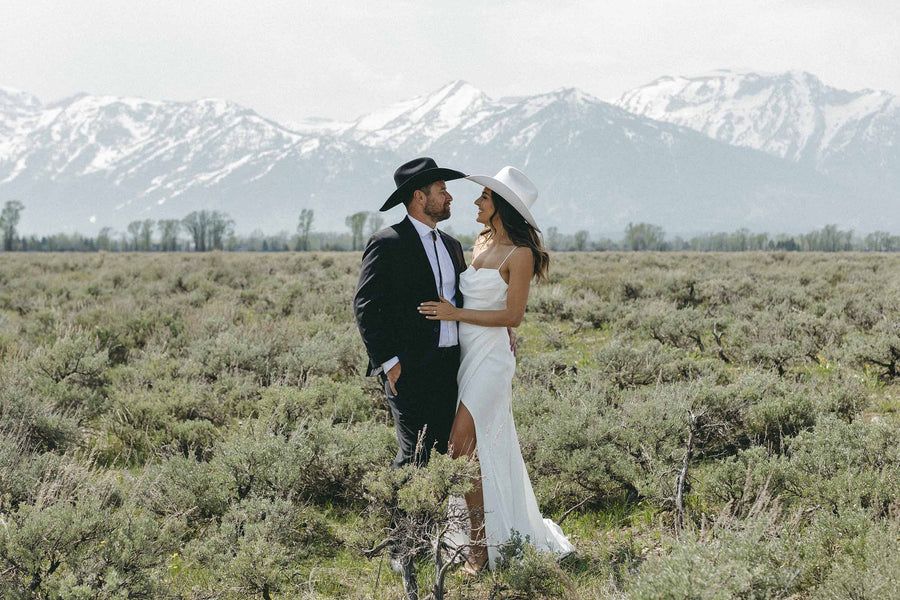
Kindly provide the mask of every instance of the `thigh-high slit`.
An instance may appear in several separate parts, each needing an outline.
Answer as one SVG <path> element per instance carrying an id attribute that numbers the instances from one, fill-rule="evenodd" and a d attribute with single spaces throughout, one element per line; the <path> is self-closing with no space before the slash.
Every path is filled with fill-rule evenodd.
<path id="1" fill-rule="evenodd" d="M 475 437 L 475 449 L 480 467 L 484 522 L 484 536 L 491 564 L 498 558 L 498 546 L 508 541 L 515 530 L 539 549 L 565 554 L 575 550 L 556 524 L 541 516 L 522 455 L 512 413 L 512 380 L 515 369 L 515 358 L 509 347 L 509 339 L 505 328 L 483 327 L 460 323 L 461 363 L 458 377 L 459 391 L 458 412 L 461 406 L 471 415 Z"/>

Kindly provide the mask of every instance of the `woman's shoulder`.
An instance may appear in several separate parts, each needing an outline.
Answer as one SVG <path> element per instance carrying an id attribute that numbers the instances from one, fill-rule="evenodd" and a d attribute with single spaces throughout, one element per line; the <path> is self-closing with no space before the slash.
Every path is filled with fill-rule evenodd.
<path id="1" fill-rule="evenodd" d="M 504 262 L 507 267 L 511 270 L 533 271 L 534 265 L 531 249 L 527 246 L 512 246 Z"/>
<path id="2" fill-rule="evenodd" d="M 497 260 L 502 261 L 501 265 L 508 268 L 513 266 L 513 264 L 522 262 L 522 258 L 527 253 L 522 250 L 528 250 L 528 247 L 509 244 L 505 245 L 499 246 L 496 251 Z"/>

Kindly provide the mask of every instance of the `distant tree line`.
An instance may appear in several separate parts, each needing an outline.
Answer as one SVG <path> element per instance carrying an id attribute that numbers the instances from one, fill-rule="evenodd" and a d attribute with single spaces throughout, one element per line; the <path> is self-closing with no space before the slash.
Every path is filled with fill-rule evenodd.
<path id="1" fill-rule="evenodd" d="M 840 230 L 837 225 L 826 225 L 821 229 L 803 234 L 779 234 L 772 236 L 767 233 L 753 233 L 746 229 L 739 229 L 733 232 L 710 233 L 685 239 L 679 235 L 668 239 L 662 227 L 646 223 L 629 223 L 621 240 L 606 238 L 591 240 L 587 230 L 580 230 L 571 235 L 562 234 L 553 226 L 545 231 L 545 242 L 552 251 L 687 251 L 712 252 L 775 251 L 805 251 L 828 252 L 856 251 L 865 252 L 900 252 L 900 235 L 893 235 L 889 232 L 877 231 L 863 236 L 855 234 L 852 230 Z"/>
<path id="2" fill-rule="evenodd" d="M 269 235 L 257 229 L 248 235 L 237 235 L 234 230 L 234 221 L 227 213 L 213 210 L 193 211 L 181 219 L 147 219 L 131 221 L 122 233 L 105 226 L 94 236 L 86 236 L 78 233 L 20 236 L 16 231 L 25 205 L 15 199 L 5 203 L 0 220 L 2 235 L 2 250 L 7 251 L 65 251 L 152 252 L 193 251 L 201 252 L 214 250 L 237 251 L 262 251 L 349 250 L 354 246 L 350 235 L 343 233 L 313 233 L 314 211 L 310 209 L 301 209 L 295 234 L 285 231 Z"/>
<path id="3" fill-rule="evenodd" d="M 116 232 L 112 227 L 103 227 L 95 237 L 63 233 L 41 236 L 18 236 L 17 229 L 24 206 L 18 199 L 5 202 L 0 218 L 3 251 L 66 251 L 151 252 L 194 251 L 201 252 L 213 250 L 278 252 L 287 251 L 360 251 L 369 237 L 385 225 L 381 213 L 363 211 L 348 215 L 345 220 L 348 232 L 317 232 L 313 230 L 314 210 L 305 208 L 300 211 L 295 232 L 282 231 L 271 235 L 256 229 L 248 235 L 235 234 L 233 219 L 226 213 L 218 211 L 193 211 L 181 219 L 137 220 L 128 224 L 125 232 Z M 900 252 L 900 236 L 882 230 L 859 236 L 852 230 L 841 230 L 834 224 L 803 234 L 782 234 L 754 233 L 742 228 L 732 232 L 709 233 L 685 239 L 679 236 L 668 238 L 661 226 L 647 223 L 629 223 L 619 241 L 604 236 L 594 240 L 586 229 L 569 234 L 560 233 L 557 227 L 548 227 L 544 232 L 544 243 L 553 251 L 697 251 L 701 252 L 794 251 L 840 252 L 847 251 L 878 252 Z M 458 238 L 464 247 L 472 247 L 476 235 L 458 233 Z"/>

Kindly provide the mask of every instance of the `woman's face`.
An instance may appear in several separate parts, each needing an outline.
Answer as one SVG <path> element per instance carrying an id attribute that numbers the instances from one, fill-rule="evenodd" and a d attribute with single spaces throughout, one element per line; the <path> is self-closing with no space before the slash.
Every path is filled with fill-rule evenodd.
<path id="1" fill-rule="evenodd" d="M 485 187 L 480 197 L 475 200 L 475 204 L 478 208 L 478 212 L 476 216 L 476 221 L 486 226 L 490 226 L 490 220 L 495 211 L 494 204 L 491 195 L 491 191 Z"/>

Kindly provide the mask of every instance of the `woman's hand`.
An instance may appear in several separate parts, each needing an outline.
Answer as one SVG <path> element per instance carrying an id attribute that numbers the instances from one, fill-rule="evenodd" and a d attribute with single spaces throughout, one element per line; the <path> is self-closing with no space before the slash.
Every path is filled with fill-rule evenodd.
<path id="1" fill-rule="evenodd" d="M 423 315 L 429 320 L 435 320 L 454 321 L 458 320 L 456 316 L 457 308 L 444 298 L 440 296 L 440 302 L 428 301 L 419 305 L 418 312 Z"/>

